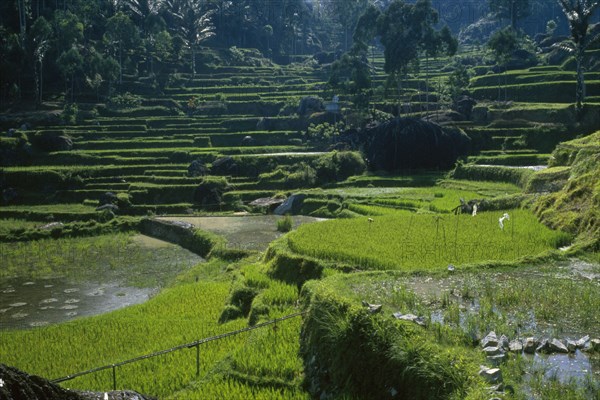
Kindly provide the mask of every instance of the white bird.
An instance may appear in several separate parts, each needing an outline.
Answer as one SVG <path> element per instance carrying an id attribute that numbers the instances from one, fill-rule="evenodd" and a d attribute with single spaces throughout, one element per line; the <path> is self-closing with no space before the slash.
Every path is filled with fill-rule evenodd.
<path id="1" fill-rule="evenodd" d="M 472 215 L 474 218 L 477 214 L 477 210 L 478 210 L 477 204 L 474 204 L 473 207 Z"/>
<path id="2" fill-rule="evenodd" d="M 105 392 L 104 395 L 104 400 L 108 400 L 109 398 L 107 392 Z"/>
<path id="3" fill-rule="evenodd" d="M 504 215 L 503 216 L 499 218 L 499 226 L 502 231 L 504 228 L 504 221 L 506 220 L 510 220 L 510 217 L 508 213 L 504 213 Z"/>
<path id="4" fill-rule="evenodd" d="M 375 221 L 371 218 L 368 218 L 368 222 L 371 223 Z"/>
<path id="5" fill-rule="evenodd" d="M 455 266 L 453 264 L 449 264 L 448 266 L 448 270 L 449 272 L 453 272 L 455 270 Z"/>

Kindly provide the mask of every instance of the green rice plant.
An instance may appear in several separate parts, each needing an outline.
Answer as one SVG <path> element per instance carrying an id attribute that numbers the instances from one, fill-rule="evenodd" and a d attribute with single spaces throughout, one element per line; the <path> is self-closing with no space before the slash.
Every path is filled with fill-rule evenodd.
<path id="1" fill-rule="evenodd" d="M 480 213 L 475 217 L 468 215 L 447 216 L 410 214 L 392 214 L 370 219 L 345 219 L 325 222 L 302 227 L 287 236 L 290 249 L 299 254 L 331 261 L 340 261 L 366 269 L 395 269 L 407 271 L 422 270 L 440 270 L 450 264 L 463 264 L 499 260 L 513 261 L 525 256 L 536 255 L 569 242 L 569 235 L 551 230 L 540 224 L 530 212 L 523 210 L 511 210 L 511 219 L 501 229 L 498 218 L 503 215 L 496 212 Z"/>
<path id="2" fill-rule="evenodd" d="M 282 232 L 288 232 L 292 230 L 293 226 L 293 220 L 291 216 L 289 215 L 285 215 L 284 217 L 277 220 L 277 231 Z"/>

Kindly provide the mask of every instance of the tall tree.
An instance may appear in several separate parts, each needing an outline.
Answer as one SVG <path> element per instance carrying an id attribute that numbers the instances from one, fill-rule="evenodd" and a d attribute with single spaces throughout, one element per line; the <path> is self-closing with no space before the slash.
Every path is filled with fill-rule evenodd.
<path id="1" fill-rule="evenodd" d="M 122 84 L 123 68 L 123 52 L 130 49 L 139 42 L 139 34 L 137 29 L 129 17 L 122 12 L 119 12 L 107 21 L 106 31 L 104 36 L 107 43 L 116 45 L 118 53 L 119 67 L 119 84 Z"/>
<path id="2" fill-rule="evenodd" d="M 518 49 L 518 40 L 514 30 L 510 27 L 507 27 L 494 33 L 490 38 L 487 44 L 487 46 L 492 52 L 498 66 L 504 66 L 504 71 L 505 83 L 504 87 L 505 91 L 505 101 L 507 96 L 506 89 L 506 66 L 511 59 L 514 51 Z M 500 84 L 498 88 L 500 92 Z"/>
<path id="3" fill-rule="evenodd" d="M 516 30 L 517 28 L 517 21 L 530 15 L 531 11 L 529 0 L 489 0 L 490 11 L 499 19 L 510 19 L 511 27 Z"/>
<path id="4" fill-rule="evenodd" d="M 596 10 L 600 7 L 600 0 L 558 0 L 567 19 L 570 27 L 572 43 L 563 46 L 562 48 L 575 54 L 576 66 L 576 107 L 579 115 L 581 115 L 585 98 L 585 87 L 583 67 L 583 63 L 586 49 L 593 43 L 600 39 L 600 34 L 591 35 L 589 30 L 591 18 Z"/>
<path id="5" fill-rule="evenodd" d="M 165 6 L 168 13 L 176 25 L 174 27 L 175 33 L 183 40 L 184 44 L 190 52 L 191 59 L 190 66 L 192 74 L 195 75 L 196 71 L 196 53 L 199 45 L 203 42 L 215 35 L 212 19 L 215 10 L 208 10 L 205 6 L 205 2 L 198 0 L 165 0 Z"/>
<path id="6" fill-rule="evenodd" d="M 424 49 L 427 42 L 427 37 L 431 35 L 432 26 L 437 22 L 437 13 L 431 6 L 430 0 L 419 0 L 414 4 L 408 4 L 400 0 L 394 0 L 377 21 L 378 31 L 384 48 L 385 61 L 384 68 L 391 80 L 396 82 L 398 93 L 398 112 L 401 113 L 402 82 L 408 72 L 411 65 L 417 62 L 420 52 Z"/>
<path id="7" fill-rule="evenodd" d="M 52 33 L 52 27 L 45 18 L 42 16 L 36 19 L 31 28 L 30 34 L 33 51 L 34 65 L 33 65 L 35 80 L 35 100 L 36 104 L 40 104 L 42 102 L 43 94 L 43 62 L 50 45 L 50 40 Z"/>

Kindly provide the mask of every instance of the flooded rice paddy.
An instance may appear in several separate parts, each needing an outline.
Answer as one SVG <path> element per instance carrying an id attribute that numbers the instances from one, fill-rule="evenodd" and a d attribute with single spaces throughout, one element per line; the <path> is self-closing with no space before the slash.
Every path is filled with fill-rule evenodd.
<path id="1" fill-rule="evenodd" d="M 263 215 L 261 216 L 237 216 L 215 217 L 164 217 L 159 219 L 171 221 L 182 221 L 190 223 L 199 228 L 225 237 L 228 243 L 228 247 L 232 248 L 248 250 L 257 250 L 261 251 L 265 250 L 271 242 L 283 234 L 277 231 L 276 222 L 283 217 L 274 215 Z M 305 216 L 293 216 L 294 228 L 302 224 L 310 223 L 322 220 L 321 219 Z"/>
<path id="2" fill-rule="evenodd" d="M 130 236 L 118 235 L 93 238 L 2 244 L 2 261 L 3 270 L 0 280 L 0 329 L 17 329 L 30 328 L 67 321 L 75 318 L 100 314 L 130 305 L 144 302 L 181 272 L 203 261 L 201 257 L 178 246 L 142 235 Z"/>

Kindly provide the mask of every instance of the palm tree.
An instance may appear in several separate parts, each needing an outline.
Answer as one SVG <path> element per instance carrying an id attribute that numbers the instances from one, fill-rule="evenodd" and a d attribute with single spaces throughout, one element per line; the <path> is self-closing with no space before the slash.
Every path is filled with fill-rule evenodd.
<path id="1" fill-rule="evenodd" d="M 585 97 L 585 86 L 583 68 L 583 62 L 586 49 L 593 43 L 600 38 L 600 34 L 593 35 L 589 35 L 589 27 L 591 18 L 597 8 L 600 7 L 600 0 L 558 0 L 567 19 L 569 24 L 572 38 L 570 43 L 562 43 L 561 48 L 575 55 L 577 80 L 576 89 L 576 107 L 580 117 L 583 110 L 583 104 Z"/>
<path id="2" fill-rule="evenodd" d="M 191 56 L 191 70 L 193 75 L 196 73 L 195 62 L 197 46 L 206 40 L 215 35 L 212 19 L 215 10 L 206 10 L 203 5 L 201 0 L 164 0 L 166 11 L 176 24 L 175 31 L 183 40 L 186 47 L 190 50 Z"/>

